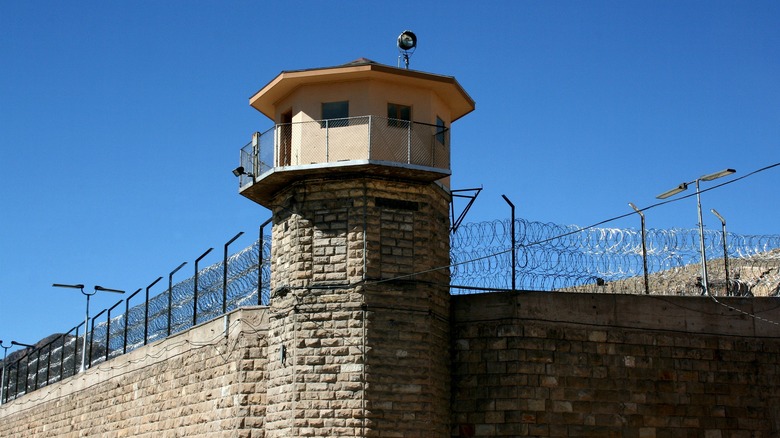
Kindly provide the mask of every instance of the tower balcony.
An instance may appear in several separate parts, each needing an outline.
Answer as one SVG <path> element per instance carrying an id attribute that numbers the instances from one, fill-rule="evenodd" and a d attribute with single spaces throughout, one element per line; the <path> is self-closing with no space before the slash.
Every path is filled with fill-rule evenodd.
<path id="1" fill-rule="evenodd" d="M 431 182 L 448 177 L 450 172 L 449 128 L 423 123 L 368 115 L 355 117 L 278 124 L 263 133 L 255 132 L 251 142 L 241 149 L 240 158 L 239 193 L 265 206 L 269 206 L 271 197 L 279 190 L 302 178 L 368 175 L 425 182 Z"/>

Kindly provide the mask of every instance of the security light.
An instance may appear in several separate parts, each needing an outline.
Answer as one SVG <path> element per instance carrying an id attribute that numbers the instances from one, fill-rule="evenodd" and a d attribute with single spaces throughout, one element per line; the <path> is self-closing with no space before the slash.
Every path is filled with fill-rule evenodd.
<path id="1" fill-rule="evenodd" d="M 700 179 L 704 181 L 709 181 L 726 176 L 732 174 L 736 172 L 736 170 L 732 169 L 724 169 L 724 170 L 703 176 Z"/>
<path id="2" fill-rule="evenodd" d="M 415 34 L 407 29 L 398 37 L 397 41 L 397 45 L 401 54 L 399 57 L 399 68 L 400 66 L 400 59 L 403 58 L 405 67 L 407 69 L 409 69 L 409 58 L 411 53 L 413 53 L 417 43 L 417 39 Z"/>
<path id="3" fill-rule="evenodd" d="M 85 286 L 82 284 L 77 284 L 73 285 L 67 284 L 58 284 L 56 283 L 51 286 L 55 287 L 68 288 L 81 289 L 83 290 Z"/>
<path id="4" fill-rule="evenodd" d="M 101 286 L 96 285 L 95 287 L 94 287 L 96 291 L 101 291 L 118 293 L 123 294 L 126 292 L 122 290 L 106 288 Z"/>
<path id="5" fill-rule="evenodd" d="M 702 295 L 710 295 L 708 287 L 708 277 L 706 261 L 706 252 L 704 240 L 704 233 L 701 207 L 700 188 L 700 181 L 710 181 L 735 173 L 736 170 L 728 168 L 721 171 L 705 175 L 686 183 L 682 183 L 677 187 L 667 191 L 657 196 L 658 199 L 664 199 L 686 190 L 689 184 L 695 184 L 696 192 L 698 217 L 699 237 L 700 248 L 701 270 L 702 274 L 701 277 Z"/>
<path id="6" fill-rule="evenodd" d="M 249 177 L 254 177 L 253 173 L 246 172 L 244 166 L 240 166 L 236 168 L 231 172 L 235 175 L 233 176 L 239 177 L 243 175 L 245 175 Z"/>
<path id="7" fill-rule="evenodd" d="M 400 34 L 397 41 L 398 48 L 403 51 L 407 51 L 412 49 L 416 47 L 417 40 L 416 35 L 412 32 L 407 30 Z"/>
<path id="8" fill-rule="evenodd" d="M 686 190 L 688 185 L 688 183 L 681 183 L 679 186 L 665 192 L 661 194 L 656 197 L 658 199 L 665 199 Z"/>

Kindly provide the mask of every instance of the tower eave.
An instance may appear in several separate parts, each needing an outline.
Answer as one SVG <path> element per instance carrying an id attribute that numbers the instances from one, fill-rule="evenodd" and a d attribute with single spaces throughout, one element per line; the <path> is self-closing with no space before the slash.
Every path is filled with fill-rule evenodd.
<path id="1" fill-rule="evenodd" d="M 367 79 L 375 79 L 428 88 L 437 93 L 452 109 L 452 122 L 469 113 L 475 109 L 475 102 L 462 87 L 454 77 L 434 74 L 420 71 L 403 69 L 371 62 L 364 63 L 352 63 L 341 66 L 291 71 L 284 71 L 249 98 L 250 105 L 274 121 L 277 103 L 296 89 L 304 85 Z"/>

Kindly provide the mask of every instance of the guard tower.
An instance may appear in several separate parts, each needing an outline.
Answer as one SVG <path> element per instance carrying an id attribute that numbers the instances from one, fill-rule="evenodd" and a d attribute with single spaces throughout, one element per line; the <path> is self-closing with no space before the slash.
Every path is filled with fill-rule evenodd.
<path id="1" fill-rule="evenodd" d="M 312 436 L 362 436 L 449 437 L 449 286 L 450 124 L 474 109 L 474 102 L 453 77 L 401 69 L 362 59 L 336 67 L 283 72 L 250 98 L 250 105 L 274 121 L 276 126 L 263 133 L 256 133 L 241 153 L 240 194 L 273 211 L 272 269 L 268 358 L 267 403 L 264 430 L 267 437 Z"/>

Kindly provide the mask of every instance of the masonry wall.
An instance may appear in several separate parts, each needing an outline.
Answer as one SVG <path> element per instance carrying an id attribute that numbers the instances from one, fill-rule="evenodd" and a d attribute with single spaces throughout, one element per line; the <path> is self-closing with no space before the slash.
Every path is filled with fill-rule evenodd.
<path id="1" fill-rule="evenodd" d="M 267 437 L 311 436 L 420 437 L 444 437 L 449 435 L 449 281 L 447 269 L 436 269 L 449 264 L 448 231 L 449 196 L 440 186 L 375 178 L 331 178 L 293 183 L 275 197 L 272 291 L 268 347 L 275 359 L 269 361 Z"/>
<path id="2" fill-rule="evenodd" d="M 324 428 L 333 436 L 367 436 L 377 432 L 369 426 L 386 421 L 384 408 L 408 407 L 409 421 L 451 422 L 452 437 L 539 436 L 758 438 L 780 436 L 780 307 L 775 299 L 720 299 L 723 305 L 702 297 L 686 297 L 549 293 L 499 293 L 452 297 L 452 404 L 450 416 L 426 409 L 425 379 L 442 379 L 429 373 L 430 361 L 441 360 L 426 354 L 421 332 L 408 328 L 419 321 L 412 312 L 384 313 L 380 319 L 370 316 L 370 307 L 336 311 L 338 291 L 321 291 L 310 299 L 334 305 L 330 308 L 307 305 L 289 316 L 301 330 L 297 339 L 297 361 L 304 372 L 296 375 L 297 389 L 311 394 L 286 399 L 298 403 L 288 436 L 316 436 Z M 267 406 L 269 369 L 291 373 L 294 367 L 270 366 L 280 362 L 279 350 L 266 344 L 271 316 L 266 308 L 247 308 L 230 313 L 228 337 L 224 335 L 223 317 L 103 363 L 79 375 L 45 387 L 0 406 L 0 437 L 268 437 L 268 420 L 280 406 Z M 364 386 L 373 367 L 382 375 L 382 365 L 402 367 L 403 381 L 382 381 L 375 391 Z M 377 335 L 396 339 L 365 368 L 358 367 L 364 348 L 370 351 Z M 354 336 L 333 337 L 324 327 L 358 329 Z M 409 428 L 378 436 L 426 436 Z M 364 320 L 367 328 L 376 323 L 375 334 L 362 337 Z M 327 345 L 330 356 L 312 354 Z M 317 399 L 316 395 L 328 393 L 333 397 Z"/>
<path id="3" fill-rule="evenodd" d="M 705 297 L 690 297 L 541 293 L 533 292 L 472 295 L 453 297 L 453 372 L 452 437 L 534 436 L 653 437 L 780 437 L 780 312 L 777 299 L 720 299 L 720 303 Z"/>
<path id="4" fill-rule="evenodd" d="M 98 365 L 66 380 L 47 386 L 0 406 L 0 437 L 13 437 L 263 437 L 262 425 L 265 414 L 266 325 L 267 321 L 266 308 L 236 310 L 228 315 L 228 332 L 225 336 L 225 318 L 220 318 Z"/>

